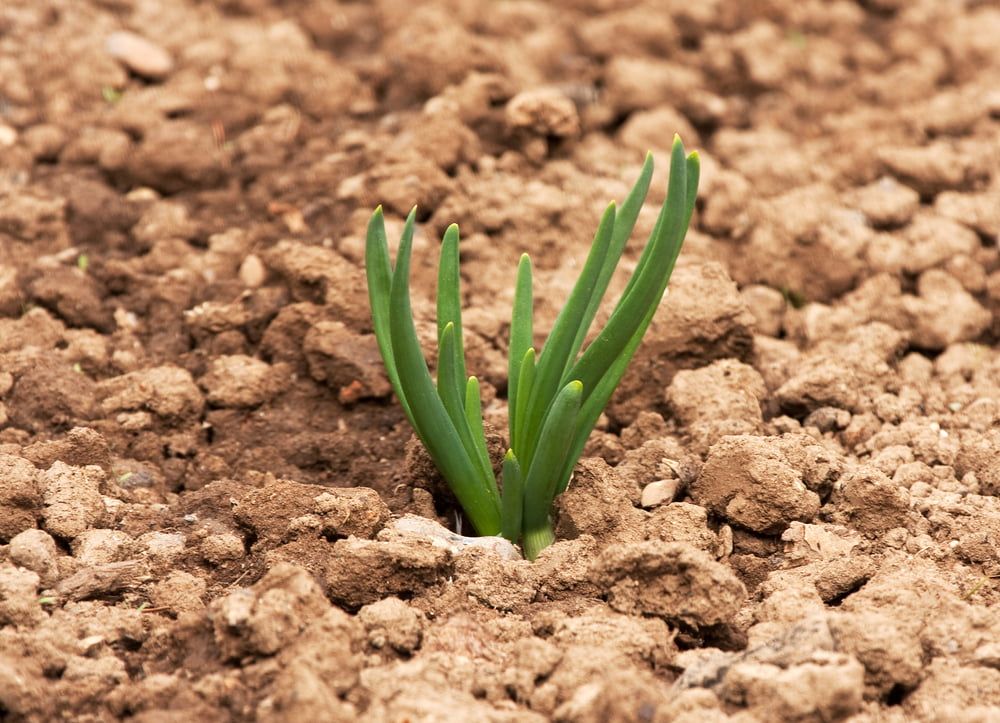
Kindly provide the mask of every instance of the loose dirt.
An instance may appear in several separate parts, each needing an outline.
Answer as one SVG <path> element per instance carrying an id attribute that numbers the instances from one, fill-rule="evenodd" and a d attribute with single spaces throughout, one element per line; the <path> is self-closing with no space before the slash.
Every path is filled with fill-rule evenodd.
<path id="1" fill-rule="evenodd" d="M 577 0 L 542 1 L 6 0 L 0 5 L 0 719 L 7 721 L 656 721 L 970 722 L 1000 720 L 1000 8 L 994 2 Z M 704 172 L 693 226 L 662 309 L 557 508 L 557 542 L 533 564 L 445 535 L 435 545 L 407 513 L 457 528 L 453 502 L 422 455 L 390 393 L 371 331 L 362 263 L 364 226 L 374 206 L 383 203 L 392 237 L 412 204 L 420 204 L 413 285 L 419 335 L 432 348 L 436 241 L 449 223 L 461 223 L 468 366 L 482 381 L 487 421 L 505 430 L 506 340 L 516 258 L 527 250 L 536 262 L 537 332 L 545 334 L 576 276 L 604 203 L 624 195 L 648 148 L 659 155 L 653 202 L 664 198 L 667 149 L 675 131 L 702 153 Z M 653 204 L 639 218 L 637 237 L 651 230 Z"/>

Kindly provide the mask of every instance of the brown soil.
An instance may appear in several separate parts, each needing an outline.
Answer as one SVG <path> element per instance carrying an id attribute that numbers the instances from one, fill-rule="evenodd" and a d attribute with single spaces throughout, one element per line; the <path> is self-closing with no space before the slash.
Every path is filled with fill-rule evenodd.
<path id="1" fill-rule="evenodd" d="M 0 720 L 7 721 L 684 721 L 1000 721 L 1000 347 L 1000 6 L 986 1 L 469 0 L 352 2 L 348 0 L 4 0 L 0 5 Z M 435 240 L 451 221 L 462 223 L 469 366 L 482 379 L 488 420 L 504 429 L 506 331 L 516 258 L 527 249 L 537 262 L 538 331 L 544 334 L 573 281 L 604 202 L 622 196 L 648 147 L 660 153 L 654 201 L 663 198 L 666 149 L 675 130 L 705 159 L 698 211 L 667 300 L 558 507 L 557 542 L 533 564 L 481 547 L 441 546 L 393 521 L 406 512 L 454 524 L 454 509 L 416 448 L 380 367 L 368 315 L 362 260 L 364 223 L 382 202 L 392 234 L 413 202 L 421 205 L 413 287 L 419 332 L 432 342 Z M 640 216 L 638 236 L 652 228 L 652 206 Z"/>

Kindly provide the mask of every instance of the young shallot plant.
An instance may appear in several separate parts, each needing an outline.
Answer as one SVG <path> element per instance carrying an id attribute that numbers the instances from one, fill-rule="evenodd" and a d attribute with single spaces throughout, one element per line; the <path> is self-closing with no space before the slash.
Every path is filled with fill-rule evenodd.
<path id="1" fill-rule="evenodd" d="M 637 181 L 620 208 L 612 202 L 603 214 L 582 272 L 539 353 L 533 346 L 532 266 L 528 255 L 522 255 L 517 271 L 509 346 L 508 381 L 509 447 L 502 466 L 502 488 L 497 485 L 485 440 L 478 380 L 466 375 L 460 306 L 459 233 L 456 224 L 446 229 L 441 246 L 437 293 L 437 380 L 432 378 L 418 341 L 408 290 L 415 210 L 406 219 L 395 264 L 391 264 L 381 206 L 374 212 L 367 232 L 366 271 L 375 333 L 389 379 L 408 420 L 479 535 L 502 535 L 514 543 L 521 542 L 526 558 L 533 559 L 554 540 L 550 515 L 553 499 L 565 490 L 590 433 L 619 383 L 663 297 L 693 212 L 699 176 L 698 153 L 687 155 L 679 138 L 674 136 L 667 196 L 637 266 L 606 324 L 584 348 L 590 328 L 647 195 L 653 172 L 653 158 L 648 154 Z"/>

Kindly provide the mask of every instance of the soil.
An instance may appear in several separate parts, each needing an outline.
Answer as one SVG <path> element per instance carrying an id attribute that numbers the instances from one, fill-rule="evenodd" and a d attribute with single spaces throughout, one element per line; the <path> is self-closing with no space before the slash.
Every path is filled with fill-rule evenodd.
<path id="1" fill-rule="evenodd" d="M 0 721 L 655 721 L 852 721 L 1000 721 L 1000 6 L 988 0 L 685 2 L 678 0 L 375 0 L 5 0 L 0 6 Z M 436 240 L 450 222 L 461 223 L 468 366 L 482 381 L 487 421 L 505 429 L 506 340 L 516 258 L 525 250 L 536 260 L 537 332 L 545 334 L 575 278 L 604 203 L 624 195 L 648 148 L 659 156 L 653 202 L 664 197 L 666 153 L 675 130 L 704 158 L 697 212 L 667 298 L 557 507 L 557 542 L 532 563 L 446 535 L 427 537 L 415 515 L 457 528 L 454 505 L 420 455 L 381 368 L 369 318 L 362 262 L 364 225 L 381 202 L 392 237 L 412 204 L 420 204 L 413 285 L 419 333 L 431 348 Z M 652 229 L 654 204 L 639 217 L 638 238 Z"/>

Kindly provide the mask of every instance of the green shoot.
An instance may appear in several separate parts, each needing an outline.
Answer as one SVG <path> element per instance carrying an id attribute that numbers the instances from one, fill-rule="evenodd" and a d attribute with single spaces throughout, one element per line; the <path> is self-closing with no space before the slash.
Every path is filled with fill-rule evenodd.
<path id="1" fill-rule="evenodd" d="M 621 380 L 662 299 L 693 213 L 699 177 L 698 154 L 687 155 L 679 138 L 674 137 L 667 197 L 635 270 L 605 326 L 583 347 L 646 197 L 653 174 L 653 157 L 648 154 L 636 184 L 619 208 L 613 203 L 605 210 L 581 274 L 540 351 L 534 349 L 532 267 L 526 254 L 518 264 L 509 344 L 508 377 L 509 448 L 503 462 L 501 495 L 486 446 L 478 379 L 467 376 L 462 335 L 458 226 L 446 230 L 441 246 L 437 293 L 438 354 L 436 382 L 431 376 L 417 338 L 409 295 L 409 273 L 415 210 L 407 217 L 394 267 L 391 263 L 381 206 L 372 216 L 367 235 L 366 268 L 374 329 L 388 377 L 407 418 L 479 535 L 501 535 L 523 547 L 526 558 L 533 559 L 554 540 L 551 522 L 551 503 L 565 490 L 591 431 Z"/>

